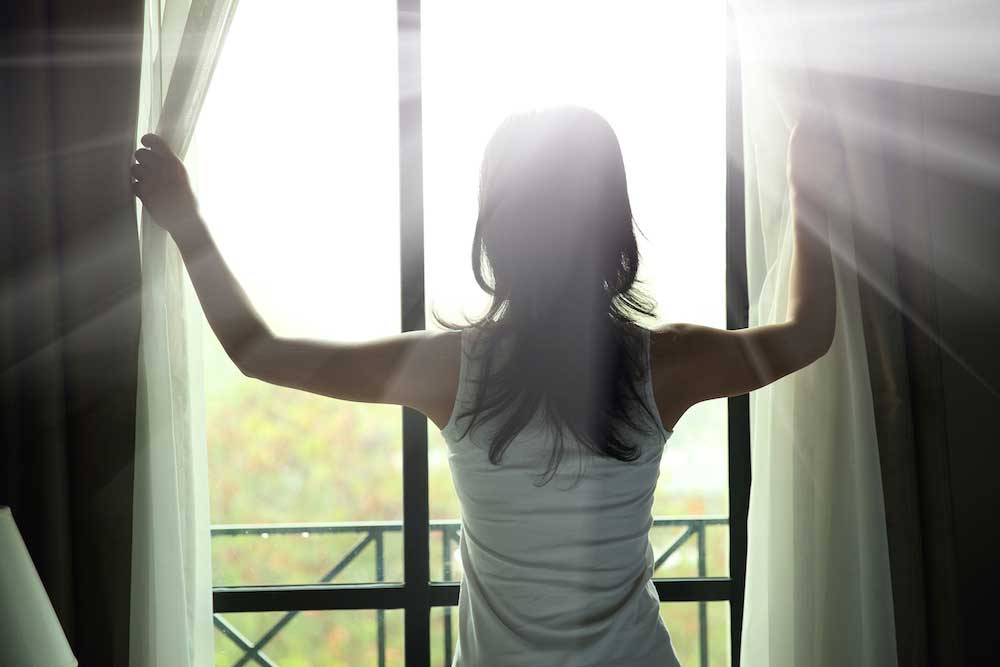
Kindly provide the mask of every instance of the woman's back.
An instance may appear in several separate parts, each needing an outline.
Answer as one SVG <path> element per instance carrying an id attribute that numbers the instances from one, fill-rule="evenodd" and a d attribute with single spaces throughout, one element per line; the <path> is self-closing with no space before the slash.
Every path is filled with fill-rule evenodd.
<path id="1" fill-rule="evenodd" d="M 651 507 L 664 445 L 669 435 L 657 416 L 655 424 L 641 407 L 634 404 L 633 418 L 650 432 L 635 441 L 641 453 L 638 459 L 627 463 L 579 448 L 567 433 L 565 453 L 556 475 L 544 486 L 535 485 L 550 456 L 553 440 L 539 413 L 506 449 L 498 466 L 489 461 L 490 423 L 466 435 L 465 418 L 455 418 L 471 405 L 480 368 L 472 349 L 480 329 L 463 331 L 459 386 L 452 418 L 442 431 L 450 451 L 450 464 L 462 511 L 461 555 L 464 571 L 459 603 L 459 637 L 453 666 L 560 667 L 678 665 L 667 630 L 659 617 L 659 600 L 651 581 L 653 556 L 648 534 L 652 524 Z M 631 325 L 626 331 L 638 341 L 646 371 L 640 394 L 656 416 L 649 374 L 649 331 Z"/>
<path id="2" fill-rule="evenodd" d="M 277 337 L 257 313 L 229 270 L 201 219 L 182 164 L 160 137 L 146 134 L 132 169 L 136 194 L 181 247 L 185 260 L 197 256 L 203 263 L 191 275 L 206 314 L 224 349 L 243 374 L 266 382 L 344 400 L 407 406 L 443 425 L 463 512 L 462 552 L 466 571 L 462 587 L 458 665 L 676 665 L 650 581 L 649 514 L 666 432 L 661 430 L 698 402 L 749 393 L 814 362 L 832 346 L 836 321 L 835 279 L 827 238 L 833 213 L 825 209 L 826 194 L 834 189 L 839 149 L 834 128 L 810 120 L 793 130 L 789 148 L 789 189 L 795 236 L 786 322 L 731 331 L 680 323 L 659 329 L 652 345 L 656 373 L 649 372 L 649 332 L 633 327 L 647 371 L 643 391 L 653 415 L 635 408 L 634 419 L 662 435 L 639 438 L 640 460 L 625 463 L 634 449 L 606 427 L 609 415 L 629 414 L 618 391 L 608 402 L 604 374 L 612 378 L 623 365 L 601 357 L 604 315 L 619 323 L 655 313 L 636 288 L 639 258 L 620 147 L 611 127 L 593 111 L 562 108 L 510 117 L 489 142 L 481 175 L 480 206 L 472 248 L 472 274 L 493 302 L 476 325 L 503 326 L 530 343 L 515 349 L 513 372 L 493 383 L 502 399 L 530 386 L 524 414 L 514 413 L 491 445 L 488 428 L 459 439 L 462 424 L 446 423 L 449 408 L 469 406 L 468 355 L 453 355 L 462 337 L 419 330 L 359 344 Z M 553 442 L 527 418 L 531 406 L 545 399 L 551 423 L 583 430 L 589 447 L 611 454 L 612 458 L 587 457 L 585 479 L 569 491 L 561 490 L 579 462 L 570 440 L 561 475 L 542 488 L 534 484 Z M 489 462 L 488 448 L 503 449 L 512 434 L 520 434 L 497 466 Z M 651 399 L 650 375 L 655 375 L 660 410 Z M 559 328 L 563 335 L 550 338 L 528 334 Z M 579 408 L 612 404 L 606 415 Z"/>

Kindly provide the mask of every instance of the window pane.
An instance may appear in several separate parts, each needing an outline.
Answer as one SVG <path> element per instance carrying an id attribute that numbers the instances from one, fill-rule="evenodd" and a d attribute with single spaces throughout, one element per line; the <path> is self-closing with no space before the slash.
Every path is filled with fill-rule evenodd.
<path id="1" fill-rule="evenodd" d="M 424 3 L 422 22 L 426 282 L 429 326 L 435 326 L 431 308 L 450 319 L 483 314 L 487 301 L 473 279 L 469 252 L 477 214 L 479 168 L 483 150 L 497 125 L 513 111 L 556 104 L 580 104 L 600 112 L 616 130 L 624 153 L 632 209 L 640 231 L 640 276 L 658 303 L 658 317 L 647 326 L 686 321 L 725 328 L 725 3 L 656 3 L 616 0 L 583 3 L 572 0 L 488 2 L 470 0 Z M 678 423 L 665 451 L 653 517 L 691 517 L 694 529 L 712 517 L 721 521 L 707 525 L 708 573 L 718 576 L 728 575 L 728 549 L 724 549 L 728 506 L 726 402 L 720 399 L 693 407 Z M 458 506 L 448 474 L 447 448 L 432 424 L 430 442 L 431 518 L 458 519 Z M 695 576 L 696 569 L 676 567 L 668 560 L 669 576 Z"/>
<path id="2" fill-rule="evenodd" d="M 249 660 L 246 664 L 272 664 L 278 667 L 305 667 L 315 665 L 348 665 L 352 667 L 404 667 L 404 614 L 402 610 L 340 610 L 336 611 L 306 611 L 215 614 L 215 664 L 219 667 L 230 667 L 248 655 L 262 655 L 263 661 Z M 259 647 L 259 654 L 252 652 Z"/>
<path id="3" fill-rule="evenodd" d="M 687 667 L 705 666 L 716 667 L 726 667 L 731 664 L 730 639 L 729 603 L 724 601 L 704 602 L 660 603 L 661 616 L 670 634 L 674 649 L 681 663 Z M 431 667 L 451 667 L 451 661 L 458 636 L 458 607 L 438 607 L 431 610 Z"/>
<path id="4" fill-rule="evenodd" d="M 431 609 L 430 622 L 431 635 L 430 639 L 431 657 L 430 667 L 450 667 L 454 654 L 454 650 L 458 637 L 458 606 L 449 606 L 447 607 L 435 607 Z"/>
<path id="5" fill-rule="evenodd" d="M 729 536 L 728 525 L 725 518 L 709 517 L 679 517 L 659 516 L 654 518 L 654 525 L 650 533 L 650 540 L 655 554 L 653 578 L 728 577 Z"/>
<path id="6" fill-rule="evenodd" d="M 460 523 L 458 519 L 458 511 L 456 507 L 453 517 L 436 518 L 431 515 L 430 544 L 430 576 L 432 581 L 445 582 L 456 582 L 462 579 L 462 565 L 459 550 Z M 447 492 L 451 497 L 445 502 L 440 503 L 439 507 L 448 505 L 445 503 L 456 503 L 454 488 L 449 483 Z M 433 503 L 439 494 L 444 495 L 443 485 L 432 491 L 431 499 Z M 437 473 L 442 476 L 448 472 Z M 439 451 L 441 447 L 434 447 Z"/>
<path id="7" fill-rule="evenodd" d="M 703 602 L 661 603 L 661 617 L 670 633 L 673 646 L 681 664 L 687 667 L 727 667 L 731 664 L 730 615 L 729 602 L 725 601 Z"/>
<path id="8" fill-rule="evenodd" d="M 225 258 L 262 316 L 279 335 L 336 340 L 358 340 L 399 333 L 399 254 L 397 16 L 392 0 L 331 3 L 324 0 L 296 0 L 287 2 L 247 2 L 239 6 L 203 109 L 189 161 L 204 216 Z M 306 583 L 321 581 L 366 535 L 371 541 L 332 579 L 340 583 L 402 580 L 401 410 L 397 407 L 341 402 L 248 379 L 233 366 L 206 325 L 204 352 L 212 525 L 253 524 L 213 539 L 213 568 L 215 585 Z M 331 533 L 343 522 L 359 522 L 352 532 Z M 365 526 L 377 522 L 397 522 L 393 528 Z M 380 547 L 374 534 L 385 535 Z"/>

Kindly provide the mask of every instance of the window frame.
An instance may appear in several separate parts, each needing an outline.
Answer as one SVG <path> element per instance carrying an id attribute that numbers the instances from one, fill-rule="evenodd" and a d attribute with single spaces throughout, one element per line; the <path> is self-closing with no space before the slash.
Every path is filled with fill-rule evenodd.
<path id="1" fill-rule="evenodd" d="M 460 582 L 431 582 L 427 420 L 421 413 L 402 407 L 404 583 L 213 587 L 213 614 L 280 611 L 404 609 L 406 667 L 430 666 L 431 608 L 458 605 Z M 401 329 L 407 331 L 425 329 L 423 196 L 423 167 L 420 0 L 397 0 L 399 66 Z M 749 395 L 728 398 L 729 536 L 730 576 L 681 579 L 653 579 L 661 602 L 729 602 L 732 666 L 739 667 L 745 578 L 750 475 Z M 727 328 L 736 329 L 748 327 L 748 295 L 746 265 L 741 72 L 732 13 L 727 6 L 726 139 L 726 284 Z M 701 633 L 702 665 L 707 664 L 707 631 Z M 415 85 L 405 98 L 402 89 L 404 80 Z M 706 606 L 701 606 L 701 627 L 706 629 Z M 407 41 L 401 37 L 409 30 Z"/>

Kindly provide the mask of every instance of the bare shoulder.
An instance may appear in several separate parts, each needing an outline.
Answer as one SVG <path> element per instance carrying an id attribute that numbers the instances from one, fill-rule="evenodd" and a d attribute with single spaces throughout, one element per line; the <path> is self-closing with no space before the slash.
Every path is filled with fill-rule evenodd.
<path id="1" fill-rule="evenodd" d="M 650 360 L 654 398 L 664 426 L 671 430 L 683 414 L 692 404 L 684 388 L 690 385 L 690 373 L 694 370 L 691 361 L 697 357 L 696 350 L 698 344 L 698 326 L 674 322 L 650 330 Z"/>
<path id="2" fill-rule="evenodd" d="M 451 362 L 457 363 L 461 344 L 461 331 L 443 330 L 432 330 L 428 329 L 421 332 L 419 347 L 433 362 L 447 364 Z"/>
<path id="3" fill-rule="evenodd" d="M 462 331 L 427 331 L 423 341 L 423 355 L 428 363 L 424 366 L 428 372 L 426 377 L 427 391 L 427 400 L 421 411 L 441 430 L 450 419 L 458 389 L 461 360 Z"/>

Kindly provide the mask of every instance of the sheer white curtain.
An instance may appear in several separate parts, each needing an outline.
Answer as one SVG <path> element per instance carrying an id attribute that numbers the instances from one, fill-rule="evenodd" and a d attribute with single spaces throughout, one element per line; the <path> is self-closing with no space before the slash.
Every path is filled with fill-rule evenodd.
<path id="1" fill-rule="evenodd" d="M 201 319 L 200 307 L 179 253 L 171 238 L 143 212 L 141 219 L 142 302 L 135 470 L 131 601 L 130 666 L 189 667 L 214 664 L 207 467 L 200 353 Z M 228 24 L 237 4 L 235 0 L 147 0 L 141 90 L 137 137 L 152 130 L 163 136 L 179 156 L 184 156 Z"/>
<path id="2" fill-rule="evenodd" d="M 843 121 L 854 104 L 853 94 L 815 66 L 815 46 L 801 26 L 823 27 L 825 12 L 853 3 L 745 0 L 734 3 L 743 70 L 744 152 L 747 183 L 746 224 L 751 326 L 783 321 L 787 308 L 793 236 L 786 183 L 786 152 L 791 127 L 804 108 L 821 108 L 833 113 L 844 139 L 846 170 L 841 186 L 830 198 L 831 234 L 837 290 L 837 324 L 833 347 L 822 360 L 751 395 L 752 483 L 749 512 L 749 538 L 741 661 L 746 665 L 777 667 L 889 667 L 897 664 L 895 629 L 879 458 L 851 223 L 886 192 L 855 158 L 862 147 Z"/>

